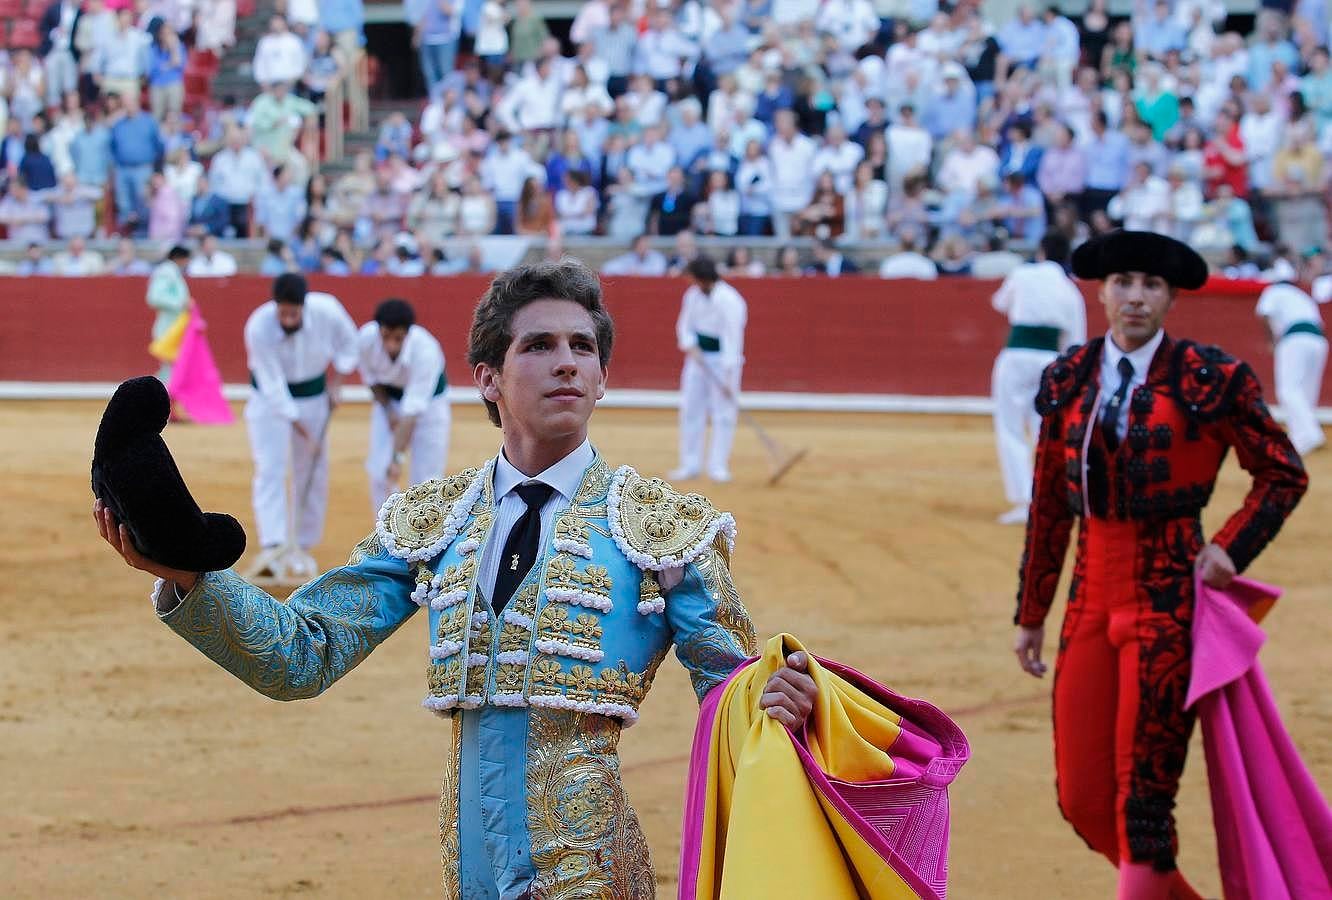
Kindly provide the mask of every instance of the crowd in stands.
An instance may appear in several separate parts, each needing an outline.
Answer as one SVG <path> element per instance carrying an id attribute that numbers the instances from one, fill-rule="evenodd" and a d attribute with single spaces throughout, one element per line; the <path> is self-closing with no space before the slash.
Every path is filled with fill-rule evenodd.
<path id="1" fill-rule="evenodd" d="M 1327 238 L 1332 120 L 1329 14 L 1322 0 L 1298 0 L 1287 13 L 1264 4 L 1248 36 L 1229 31 L 1220 0 L 1136 0 L 1130 18 L 1109 17 L 1101 0 L 1072 20 L 1053 7 L 1021 5 L 1007 21 L 986 21 L 976 0 L 908 3 L 912 15 L 882 20 L 869 0 L 587 0 L 562 45 L 530 0 L 409 0 L 405 5 L 428 94 L 417 122 L 395 112 L 379 127 L 377 145 L 335 178 L 318 168 L 320 102 L 360 47 L 360 3 L 292 0 L 271 21 L 252 62 L 262 93 L 245 108 L 226 103 L 186 129 L 174 80 L 182 47 L 171 3 L 144 2 L 109 13 L 107 0 L 88 0 L 72 45 L 91 49 L 100 33 L 123 35 L 79 56 L 75 89 L 58 51 L 13 53 L 0 78 L 9 109 L 0 155 L 7 186 L 0 213 L 11 240 L 40 245 L 108 230 L 96 209 L 106 184 L 114 184 L 114 229 L 167 243 L 206 236 L 268 239 L 264 270 L 417 275 L 485 270 L 479 239 L 493 234 L 549 239 L 554 254 L 570 238 L 601 234 L 631 248 L 606 266 L 612 274 L 657 274 L 673 267 L 643 236 L 678 236 L 676 262 L 706 237 L 805 239 L 762 261 L 739 245 L 725 259 L 728 274 L 852 274 L 871 257 L 881 277 L 1000 276 L 1054 228 L 1076 244 L 1114 226 L 1157 230 L 1232 259 L 1227 271 L 1282 273 L 1320 255 Z M 123 51 L 132 32 L 142 53 Z"/>

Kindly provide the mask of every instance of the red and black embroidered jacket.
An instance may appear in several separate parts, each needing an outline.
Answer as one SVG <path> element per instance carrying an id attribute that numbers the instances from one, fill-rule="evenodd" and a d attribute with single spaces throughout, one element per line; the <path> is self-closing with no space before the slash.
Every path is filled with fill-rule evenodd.
<path id="1" fill-rule="evenodd" d="M 1098 436 L 1096 415 L 1103 337 L 1071 349 L 1046 368 L 1035 404 L 1043 422 L 1036 452 L 1032 502 L 1020 572 L 1016 624 L 1031 627 L 1042 625 L 1052 603 L 1068 545 L 1072 523 L 1077 516 L 1140 521 L 1199 516 L 1211 495 L 1217 474 L 1228 449 L 1234 447 L 1239 464 L 1254 477 L 1243 505 L 1211 540 L 1228 552 L 1239 572 L 1245 569 L 1278 531 L 1307 488 L 1307 477 L 1299 456 L 1263 402 L 1260 383 L 1250 367 L 1216 348 L 1166 336 L 1153 358 L 1145 383 L 1131 394 L 1126 437 L 1112 452 Z"/>

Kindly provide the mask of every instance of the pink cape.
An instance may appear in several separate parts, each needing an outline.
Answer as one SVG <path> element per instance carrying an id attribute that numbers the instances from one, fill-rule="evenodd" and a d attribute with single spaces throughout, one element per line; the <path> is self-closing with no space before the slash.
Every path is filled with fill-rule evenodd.
<path id="1" fill-rule="evenodd" d="M 1332 812 L 1285 730 L 1256 656 L 1266 637 L 1257 623 L 1280 595 L 1279 589 L 1244 578 L 1236 578 L 1228 589 L 1217 590 L 1196 582 L 1196 608 L 1193 626 L 1193 671 L 1185 706 L 1197 705 L 1202 727 L 1225 900 L 1309 900 L 1332 897 Z"/>
<path id="2" fill-rule="evenodd" d="M 167 387 L 172 402 L 179 405 L 192 421 L 202 424 L 228 424 L 234 421 L 234 416 L 223 395 L 221 378 L 206 337 L 206 325 L 197 308 L 191 308 L 189 321 Z"/>

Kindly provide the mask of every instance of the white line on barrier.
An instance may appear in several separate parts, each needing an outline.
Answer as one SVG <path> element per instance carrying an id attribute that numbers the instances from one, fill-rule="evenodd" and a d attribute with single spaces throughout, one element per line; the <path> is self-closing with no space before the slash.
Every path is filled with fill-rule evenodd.
<path id="1" fill-rule="evenodd" d="M 788 392 L 746 392 L 741 395 L 741 406 L 749 410 L 772 411 L 989 415 L 992 411 L 991 398 L 972 396 L 931 396 L 888 394 L 835 394 Z M 0 382 L 0 400 L 107 400 L 117 385 L 109 382 Z M 677 409 L 679 404 L 679 391 L 659 390 L 611 389 L 598 404 L 606 408 L 645 409 Z M 450 386 L 450 403 L 478 405 L 481 399 L 473 389 Z M 345 402 L 370 403 L 371 395 L 365 385 L 346 385 L 341 393 Z M 228 384 L 223 387 L 227 400 L 247 400 L 251 390 L 249 384 Z M 1332 406 L 1318 409 L 1319 423 L 1332 425 Z M 1275 415 L 1282 418 L 1278 407 Z"/>

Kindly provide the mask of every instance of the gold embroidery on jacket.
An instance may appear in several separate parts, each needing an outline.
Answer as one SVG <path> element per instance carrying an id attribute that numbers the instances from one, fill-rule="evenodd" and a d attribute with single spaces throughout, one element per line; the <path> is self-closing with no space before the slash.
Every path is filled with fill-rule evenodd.
<path id="1" fill-rule="evenodd" d="M 446 757 L 441 790 L 440 815 L 440 834 L 442 865 L 443 895 L 446 900 L 461 900 L 460 869 L 460 843 L 458 809 L 460 777 L 461 722 L 455 718 L 451 726 L 452 733 Z"/>

